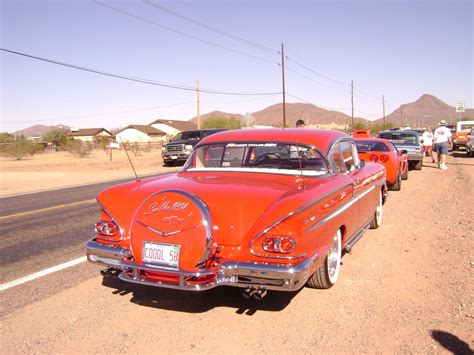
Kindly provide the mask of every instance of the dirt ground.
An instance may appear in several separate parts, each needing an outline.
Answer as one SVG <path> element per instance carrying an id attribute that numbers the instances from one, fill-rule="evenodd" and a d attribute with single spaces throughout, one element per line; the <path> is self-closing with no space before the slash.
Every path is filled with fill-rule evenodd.
<path id="1" fill-rule="evenodd" d="M 29 192 L 61 187 L 132 177 L 134 174 L 125 152 L 121 150 L 113 150 L 111 163 L 109 153 L 95 149 L 90 156 L 83 158 L 77 158 L 67 152 L 54 152 L 39 154 L 20 160 L 14 160 L 10 158 L 0 157 L 0 196 Z M 138 156 L 129 151 L 130 157 L 138 175 L 148 175 L 173 169 L 162 167 L 161 150 L 155 149 L 148 152 L 141 152 Z"/>
<path id="2" fill-rule="evenodd" d="M 99 275 L 7 315 L 2 321 L 1 352 L 6 353 L 223 353 L 227 354 L 252 353 L 323 353 L 470 354 L 474 345 L 473 273 L 474 265 L 473 245 L 474 227 L 474 159 L 460 156 L 448 158 L 449 170 L 438 170 L 433 163 L 426 163 L 422 171 L 411 171 L 400 192 L 391 192 L 385 206 L 382 226 L 377 230 L 369 230 L 349 255 L 344 255 L 339 282 L 329 290 L 317 290 L 306 288 L 295 294 L 273 292 L 260 302 L 244 300 L 236 288 L 221 288 L 198 294 L 135 286 L 103 279 Z M 54 289 L 55 277 L 41 281 Z M 62 274 L 81 272 L 79 268 Z M 90 263 L 80 267 L 94 268 Z"/>

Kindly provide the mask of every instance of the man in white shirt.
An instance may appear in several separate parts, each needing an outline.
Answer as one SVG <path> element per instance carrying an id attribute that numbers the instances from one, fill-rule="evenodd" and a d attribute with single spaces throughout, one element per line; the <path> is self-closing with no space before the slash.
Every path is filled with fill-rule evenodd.
<path id="1" fill-rule="evenodd" d="M 433 163 L 435 162 L 432 149 L 433 141 L 433 135 L 432 131 L 430 127 L 429 127 L 425 129 L 421 138 L 425 154 L 424 153 L 425 157 L 428 153 L 431 158 Z"/>
<path id="2" fill-rule="evenodd" d="M 434 134 L 434 141 L 437 154 L 438 167 L 443 170 L 447 170 L 446 161 L 446 157 L 448 153 L 449 147 L 452 146 L 451 135 L 451 131 L 446 127 L 447 121 L 443 120 L 439 123 L 439 127 L 435 129 Z"/>

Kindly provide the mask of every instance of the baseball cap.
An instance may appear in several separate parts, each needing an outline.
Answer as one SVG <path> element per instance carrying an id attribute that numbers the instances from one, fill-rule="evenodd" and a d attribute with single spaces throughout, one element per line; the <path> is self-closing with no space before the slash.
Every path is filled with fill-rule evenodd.
<path id="1" fill-rule="evenodd" d="M 445 120 L 441 120 L 439 123 L 440 126 L 445 125 L 447 125 L 447 121 Z"/>

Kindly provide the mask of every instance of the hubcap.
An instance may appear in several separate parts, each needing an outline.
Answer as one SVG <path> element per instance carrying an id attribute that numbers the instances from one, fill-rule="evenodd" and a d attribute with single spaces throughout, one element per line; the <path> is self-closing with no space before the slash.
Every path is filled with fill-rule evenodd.
<path id="1" fill-rule="evenodd" d="M 332 241 L 332 243 L 328 253 L 327 260 L 328 275 L 331 283 L 334 284 L 337 280 L 340 268 L 341 250 L 341 234 L 339 230 L 338 230 Z"/>

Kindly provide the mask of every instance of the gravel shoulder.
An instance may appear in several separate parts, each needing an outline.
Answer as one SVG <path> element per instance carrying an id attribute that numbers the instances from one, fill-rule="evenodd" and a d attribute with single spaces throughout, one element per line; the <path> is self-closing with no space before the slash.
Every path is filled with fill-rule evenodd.
<path id="1" fill-rule="evenodd" d="M 449 171 L 435 169 L 435 164 L 426 163 L 422 171 L 411 171 L 400 192 L 391 192 L 385 208 L 382 226 L 377 230 L 368 231 L 351 253 L 344 256 L 340 279 L 334 287 L 328 290 L 303 289 L 296 293 L 271 293 L 260 302 L 242 299 L 239 289 L 221 288 L 198 294 L 135 286 L 97 276 L 80 280 L 64 289 L 57 283 L 62 279 L 53 275 L 41 279 L 42 287 L 61 288 L 58 292 L 20 308 L 2 310 L 1 353 L 289 353 L 470 353 L 474 345 L 473 272 L 474 201 L 473 197 L 474 175 L 474 158 L 448 157 Z M 34 282 L 4 293 L 2 297 L 35 295 Z M 98 267 L 87 263 L 87 274 Z"/>

